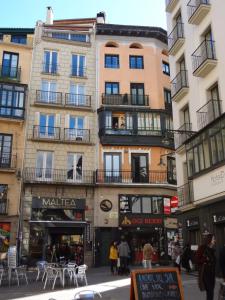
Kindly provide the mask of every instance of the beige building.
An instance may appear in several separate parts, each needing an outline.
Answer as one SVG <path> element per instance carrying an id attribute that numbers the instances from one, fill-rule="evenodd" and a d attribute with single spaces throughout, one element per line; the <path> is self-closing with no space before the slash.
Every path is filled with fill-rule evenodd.
<path id="1" fill-rule="evenodd" d="M 95 111 L 95 37 L 94 33 L 95 19 L 53 20 L 53 10 L 48 6 L 47 11 L 46 23 L 37 22 L 35 33 L 30 92 L 28 107 L 27 134 L 23 177 L 24 181 L 23 212 L 23 254 L 29 254 L 34 260 L 42 257 L 55 260 L 55 255 L 64 256 L 67 243 L 71 250 L 71 259 L 80 264 L 84 261 L 89 264 L 91 260 L 92 241 L 91 236 L 93 224 L 93 198 L 94 192 L 93 187 L 94 181 L 96 136 L 97 138 Z M 47 250 L 47 245 L 56 246 L 56 252 Z"/>
<path id="2" fill-rule="evenodd" d="M 9 245 L 16 245 L 18 236 L 20 207 L 20 197 L 22 182 L 21 174 L 22 174 L 24 152 L 25 134 L 25 122 L 27 103 L 28 87 L 30 76 L 30 69 L 32 56 L 33 36 L 34 29 L 29 28 L 20 29 L 8 28 L 0 28 L 0 59 L 1 63 L 0 68 L 0 234 L 1 238 L 0 245 L 0 252 L 6 252 Z"/>
<path id="3" fill-rule="evenodd" d="M 171 72 L 171 84 L 173 107 L 174 128 L 178 130 L 175 134 L 178 189 L 180 212 L 180 218 L 183 228 L 184 239 L 194 245 L 199 244 L 203 231 L 211 231 L 215 233 L 218 248 L 224 244 L 225 240 L 225 153 L 225 60 L 224 56 L 225 50 L 224 34 L 225 22 L 225 2 L 213 0 L 193 0 L 189 1 L 179 0 L 167 0 L 166 5 L 168 28 L 168 38 Z"/>

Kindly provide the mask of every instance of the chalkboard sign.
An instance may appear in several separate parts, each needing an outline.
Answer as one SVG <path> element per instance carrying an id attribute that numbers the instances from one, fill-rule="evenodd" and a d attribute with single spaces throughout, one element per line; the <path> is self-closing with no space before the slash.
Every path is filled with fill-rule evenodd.
<path id="1" fill-rule="evenodd" d="M 181 284 L 181 280 L 180 275 L 177 268 L 160 268 L 156 269 L 145 269 L 132 271 L 131 276 L 131 281 L 130 300 L 184 300 L 183 289 Z"/>

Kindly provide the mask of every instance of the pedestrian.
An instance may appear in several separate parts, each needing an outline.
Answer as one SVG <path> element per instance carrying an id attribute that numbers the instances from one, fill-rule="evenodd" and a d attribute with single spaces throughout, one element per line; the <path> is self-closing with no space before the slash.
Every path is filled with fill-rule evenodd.
<path id="1" fill-rule="evenodd" d="M 198 279 L 199 289 L 202 291 L 206 291 L 206 300 L 213 300 L 214 296 L 215 278 L 215 272 L 216 260 L 214 247 L 215 245 L 215 239 L 213 235 L 209 233 L 207 233 L 204 237 L 203 244 L 199 246 L 199 247 L 196 254 L 196 262 L 198 266 Z"/>
<path id="2" fill-rule="evenodd" d="M 143 248 L 143 267 L 146 268 L 152 268 L 151 261 L 152 261 L 152 257 L 154 252 L 154 250 L 150 243 L 146 243 Z"/>
<path id="3" fill-rule="evenodd" d="M 172 258 L 175 268 L 176 266 L 179 270 L 179 272 L 181 271 L 181 267 L 180 266 L 181 262 L 181 258 L 182 250 L 180 246 L 179 241 L 177 241 L 176 243 L 175 241 L 174 247 L 172 249 Z"/>
<path id="4" fill-rule="evenodd" d="M 117 244 L 114 240 L 111 244 L 109 253 L 110 265 L 111 273 L 112 275 L 116 275 L 117 273 L 117 267 L 118 255 Z"/>
<path id="5" fill-rule="evenodd" d="M 183 268 L 185 268 L 188 273 L 192 270 L 192 253 L 191 248 L 189 243 L 187 243 L 184 248 L 183 251 L 181 259 L 181 263 Z"/>
<path id="6" fill-rule="evenodd" d="M 121 238 L 121 241 L 118 247 L 118 250 L 120 262 L 120 274 L 123 275 L 127 275 L 129 273 L 128 264 L 128 259 L 130 255 L 130 249 L 128 244 L 125 240 L 125 238 L 123 235 Z"/>
<path id="7" fill-rule="evenodd" d="M 224 244 L 220 251 L 219 259 L 220 267 L 222 275 L 223 280 L 225 283 L 225 244 Z"/>

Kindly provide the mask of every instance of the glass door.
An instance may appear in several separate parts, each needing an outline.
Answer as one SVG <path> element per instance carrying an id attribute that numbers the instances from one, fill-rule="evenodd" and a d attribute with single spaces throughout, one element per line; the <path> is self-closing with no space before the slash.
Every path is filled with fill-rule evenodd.
<path id="1" fill-rule="evenodd" d="M 85 101 L 85 86 L 82 84 L 71 84 L 70 87 L 70 91 L 69 104 L 79 106 L 84 106 L 86 104 Z"/>
<path id="2" fill-rule="evenodd" d="M 131 83 L 130 87 L 131 93 L 131 104 L 134 105 L 144 105 L 144 84 L 142 83 Z"/>
<path id="3" fill-rule="evenodd" d="M 40 122 L 39 131 L 40 137 L 45 138 L 54 138 L 56 135 L 55 129 L 56 131 L 55 124 L 55 117 L 54 115 L 50 115 L 40 114 Z"/>
<path id="4" fill-rule="evenodd" d="M 53 171 L 53 152 L 42 151 L 38 151 L 37 153 L 36 168 L 36 178 L 40 180 L 50 180 L 52 179 Z"/>
<path id="5" fill-rule="evenodd" d="M 57 103 L 56 83 L 57 82 L 52 81 L 48 81 L 44 80 L 42 81 L 41 90 L 41 99 L 39 99 L 43 102 L 52 103 Z"/>
<path id="6" fill-rule="evenodd" d="M 84 134 L 84 119 L 83 117 L 69 116 L 69 123 L 68 138 L 71 140 L 83 140 Z"/>
<path id="7" fill-rule="evenodd" d="M 135 183 L 147 183 L 148 181 L 149 176 L 148 167 L 148 154 L 132 154 L 131 157 L 131 165 L 132 181 Z"/>
<path id="8" fill-rule="evenodd" d="M 8 52 L 4 52 L 3 54 L 2 69 L 2 76 L 5 77 L 15 78 L 17 77 L 18 67 L 18 58 L 19 58 L 18 54 L 16 54 Z"/>
<path id="9" fill-rule="evenodd" d="M 83 170 L 83 158 L 82 154 L 78 153 L 68 153 L 67 162 L 67 180 L 69 181 L 78 182 L 82 182 Z"/>
<path id="10" fill-rule="evenodd" d="M 105 153 L 104 158 L 104 172 L 105 182 L 121 182 L 121 155 L 116 153 Z"/>

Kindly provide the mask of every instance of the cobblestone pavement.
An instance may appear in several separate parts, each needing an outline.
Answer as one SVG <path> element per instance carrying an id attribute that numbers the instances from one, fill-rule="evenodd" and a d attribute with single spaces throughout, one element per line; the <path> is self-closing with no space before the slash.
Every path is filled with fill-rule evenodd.
<path id="1" fill-rule="evenodd" d="M 10 300 L 14 299 L 23 300 L 48 300 L 51 298 L 58 300 L 72 300 L 77 292 L 81 290 L 92 289 L 99 291 L 102 295 L 104 300 L 129 300 L 130 277 L 122 276 L 112 276 L 110 273 L 108 268 L 102 267 L 104 268 L 97 268 L 89 269 L 87 273 L 88 283 L 88 287 L 78 287 L 80 288 L 67 287 L 63 289 L 58 286 L 52 292 L 49 286 L 44 292 L 43 289 L 43 283 L 34 281 L 35 277 L 35 273 L 29 272 L 29 276 L 30 282 L 28 286 L 24 283 L 19 287 L 16 286 L 15 283 L 9 287 L 3 282 L 3 286 L 0 287 L 0 300 Z M 183 273 L 182 276 L 182 282 L 185 296 L 185 300 L 205 300 L 206 297 L 204 292 L 200 292 L 197 285 L 197 278 L 195 274 L 187 275 Z M 215 291 L 215 300 L 217 300 L 218 296 L 218 291 L 219 281 L 218 279 Z"/>

